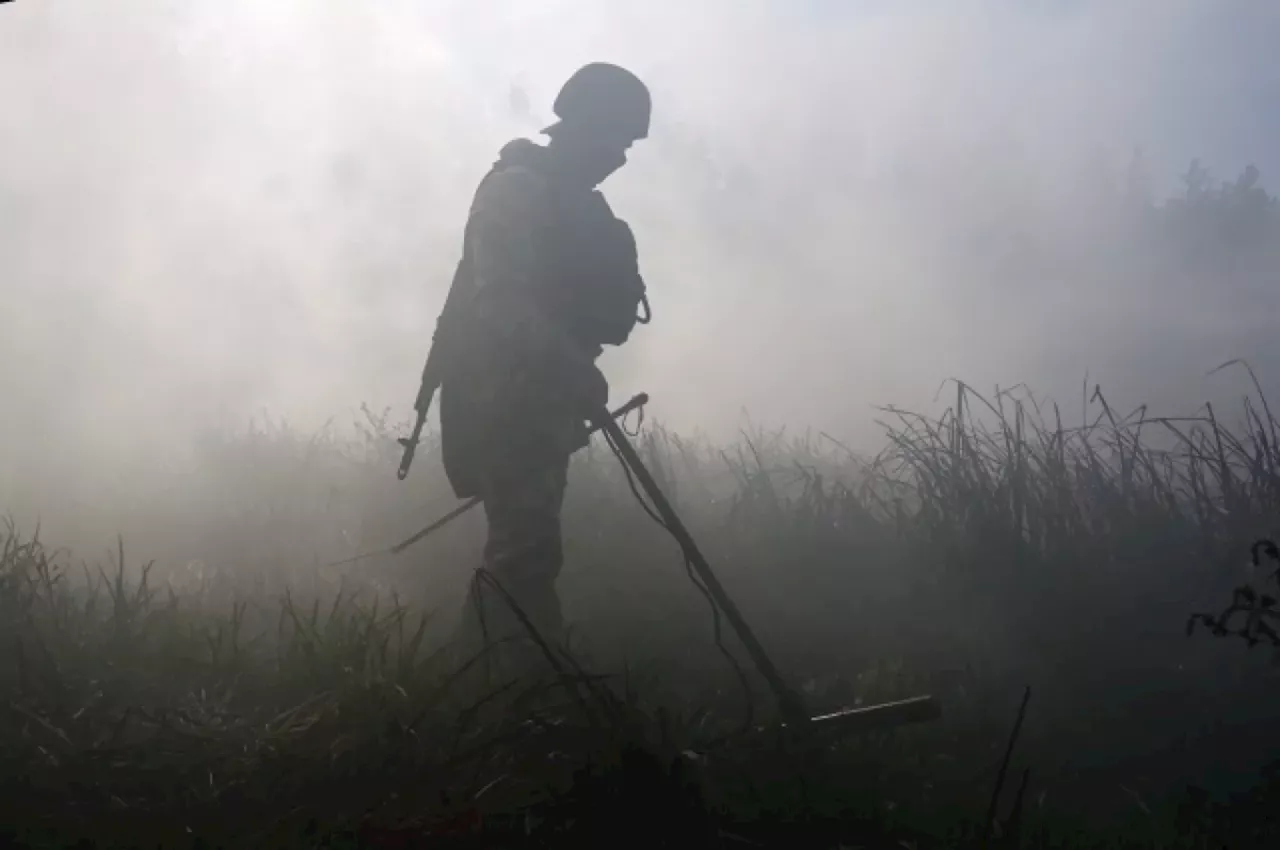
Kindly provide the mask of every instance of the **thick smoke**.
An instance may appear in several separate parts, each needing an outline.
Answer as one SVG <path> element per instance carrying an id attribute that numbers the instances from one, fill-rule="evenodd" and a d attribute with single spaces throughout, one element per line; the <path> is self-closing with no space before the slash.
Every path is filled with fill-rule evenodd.
<path id="1" fill-rule="evenodd" d="M 658 320 L 605 362 L 618 398 L 644 388 L 654 396 L 653 413 L 679 428 L 728 436 L 745 421 L 821 429 L 874 447 L 873 404 L 928 407 L 944 378 L 961 377 L 984 389 L 1023 382 L 1076 408 L 1085 373 L 1111 386 L 1122 403 L 1190 408 L 1237 385 L 1202 375 L 1227 357 L 1248 356 L 1267 372 L 1267 321 L 1276 301 L 1253 285 L 1267 270 L 1244 271 L 1235 289 L 1197 273 L 1162 245 L 1126 236 L 1100 199 L 1145 175 L 1155 199 L 1182 191 L 1176 177 L 1196 155 L 1227 180 L 1251 163 L 1280 179 L 1277 62 L 1266 43 L 1280 28 L 1280 8 L 1245 2 L 750 3 L 722 0 L 688 4 L 577 1 L 534 3 L 140 0 L 106 3 L 30 0 L 0 9 L 0 280 L 6 297 L 0 317 L 0 504 L 44 517 L 124 498 L 203 434 L 268 414 L 312 430 L 331 418 L 345 426 L 361 403 L 405 415 L 452 268 L 470 191 L 502 143 L 545 125 L 556 86 L 580 63 L 602 58 L 628 65 L 651 82 L 657 107 L 653 135 L 606 188 L 620 213 L 634 222 Z"/>

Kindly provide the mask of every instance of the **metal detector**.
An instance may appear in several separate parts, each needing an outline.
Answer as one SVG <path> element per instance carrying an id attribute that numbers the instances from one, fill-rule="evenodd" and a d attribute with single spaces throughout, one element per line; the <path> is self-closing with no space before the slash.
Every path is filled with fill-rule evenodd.
<path id="1" fill-rule="evenodd" d="M 645 466 L 624 432 L 606 409 L 592 419 L 594 427 L 604 434 L 647 495 L 663 524 L 676 540 L 714 602 L 727 619 L 776 698 L 785 726 L 803 729 L 821 729 L 843 734 L 848 734 L 934 720 L 941 716 L 941 704 L 931 695 L 814 716 L 809 713 L 801 696 L 787 684 L 701 553 L 691 535 Z"/>

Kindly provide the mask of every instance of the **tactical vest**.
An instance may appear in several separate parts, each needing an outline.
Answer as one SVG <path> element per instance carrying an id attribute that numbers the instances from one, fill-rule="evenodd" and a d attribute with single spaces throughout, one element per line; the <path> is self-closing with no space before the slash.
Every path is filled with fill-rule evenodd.
<path id="1" fill-rule="evenodd" d="M 638 323 L 646 323 L 649 319 L 645 284 L 639 272 L 635 237 L 627 222 L 615 216 L 601 192 L 593 191 L 560 198 L 558 208 L 550 212 L 556 218 L 550 229 L 553 267 L 548 269 L 544 281 L 549 312 L 562 318 L 566 332 L 587 349 L 625 343 Z"/>
<path id="2" fill-rule="evenodd" d="M 531 294 L 546 316 L 585 350 L 597 355 L 602 346 L 625 344 L 636 325 L 648 323 L 650 316 L 645 284 L 639 272 L 636 241 L 628 223 L 616 216 L 599 190 L 586 191 L 561 184 L 540 165 L 546 150 L 522 138 L 508 143 L 484 180 L 509 167 L 526 167 L 544 179 L 544 205 L 539 223 L 545 252 L 530 277 L 536 290 Z M 475 292 L 469 269 L 469 253 L 464 235 L 464 250 L 442 318 L 461 307 L 450 302 L 470 300 L 462 293 Z"/>

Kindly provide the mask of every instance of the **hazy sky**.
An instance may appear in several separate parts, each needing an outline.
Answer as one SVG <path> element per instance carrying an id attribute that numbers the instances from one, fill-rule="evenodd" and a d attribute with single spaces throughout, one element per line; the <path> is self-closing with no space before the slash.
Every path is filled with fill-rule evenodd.
<path id="1" fill-rule="evenodd" d="M 758 421 L 868 436 L 875 403 L 928 404 L 942 379 L 960 376 L 982 387 L 1025 381 L 1048 392 L 1075 394 L 1085 371 L 1131 396 L 1199 403 L 1206 369 L 1238 353 L 1259 358 L 1259 317 L 1210 308 L 1210 296 L 1151 297 L 1149 257 L 1094 259 L 1058 279 L 1018 279 L 977 235 L 983 222 L 1058 221 L 1055 231 L 1091 225 L 1075 198 L 1083 175 L 1105 161 L 1120 174 L 1137 145 L 1162 189 L 1198 154 L 1224 179 L 1253 162 L 1280 188 L 1280 5 L 1240 0 L 1120 2 L 923 2 L 576 0 L 540 3 L 406 0 L 28 0 L 0 7 L 0 400 L 0 497 L 32 497 L 33 477 L 66 482 L 81 462 L 126 469 L 203 426 L 236 427 L 263 410 L 310 427 L 332 416 L 346 422 L 362 401 L 407 416 L 473 188 L 503 142 L 546 125 L 555 89 L 576 66 L 598 58 L 626 64 L 650 82 L 656 103 L 653 134 L 605 187 L 619 213 L 634 223 L 657 317 L 626 350 L 605 355 L 616 399 L 647 389 L 655 417 L 717 433 L 741 424 L 744 407 Z"/>

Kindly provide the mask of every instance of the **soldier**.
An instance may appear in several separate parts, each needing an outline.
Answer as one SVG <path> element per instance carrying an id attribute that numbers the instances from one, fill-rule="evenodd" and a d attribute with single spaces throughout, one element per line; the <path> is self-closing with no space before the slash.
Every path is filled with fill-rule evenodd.
<path id="1" fill-rule="evenodd" d="M 596 187 L 625 163 L 630 145 L 648 134 L 651 102 L 647 87 L 631 73 L 612 64 L 594 63 L 581 68 L 566 83 L 553 104 L 558 121 L 543 131 L 550 141 L 544 147 L 522 138 L 508 143 L 475 194 L 464 236 L 463 256 L 437 329 L 436 342 L 448 351 L 441 376 L 440 409 L 444 465 L 457 497 L 482 496 L 489 529 L 482 564 L 551 644 L 557 642 L 563 621 L 555 584 L 562 562 L 560 517 L 570 455 L 586 444 L 586 421 L 606 407 L 609 386 L 595 362 L 604 345 L 621 345 L 633 330 L 644 295 L 631 229 L 615 215 Z M 479 639 L 522 634 L 522 627 L 500 595 L 479 580 L 473 580 L 458 637 L 475 648 Z"/>

